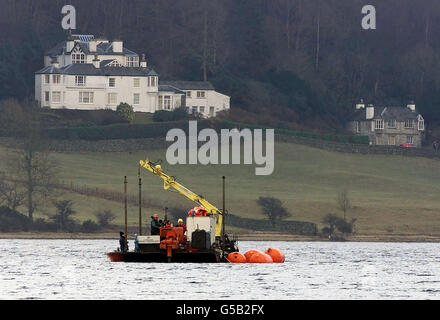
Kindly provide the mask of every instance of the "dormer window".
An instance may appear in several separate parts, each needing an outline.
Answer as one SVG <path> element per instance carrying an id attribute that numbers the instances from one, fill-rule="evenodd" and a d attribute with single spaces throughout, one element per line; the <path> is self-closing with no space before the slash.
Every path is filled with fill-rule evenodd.
<path id="1" fill-rule="evenodd" d="M 421 119 L 418 121 L 418 129 L 419 131 L 423 131 L 424 129 L 424 121 L 425 120 Z"/>
<path id="2" fill-rule="evenodd" d="M 375 122 L 375 129 L 377 130 L 384 129 L 384 121 L 381 119 L 376 119 Z"/>
<path id="3" fill-rule="evenodd" d="M 85 62 L 85 54 L 83 53 L 73 53 L 72 56 L 72 64 L 84 64 Z"/>
<path id="4" fill-rule="evenodd" d="M 114 67 L 122 67 L 122 66 L 117 60 L 113 60 L 112 62 L 107 65 L 107 66 Z"/>
<path id="5" fill-rule="evenodd" d="M 387 124 L 388 128 L 396 128 L 396 120 L 394 119 L 390 120 L 388 120 Z"/>
<path id="6" fill-rule="evenodd" d="M 139 65 L 139 58 L 136 56 L 132 56 L 134 57 L 127 56 L 126 59 L 126 66 L 129 67 L 138 67 Z"/>

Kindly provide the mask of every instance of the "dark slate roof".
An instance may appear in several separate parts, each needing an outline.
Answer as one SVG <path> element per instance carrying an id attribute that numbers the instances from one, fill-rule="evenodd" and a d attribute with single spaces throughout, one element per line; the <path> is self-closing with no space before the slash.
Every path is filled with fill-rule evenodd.
<path id="1" fill-rule="evenodd" d="M 87 54 L 111 55 L 137 56 L 138 54 L 124 47 L 122 52 L 113 52 L 113 46 L 112 42 L 106 42 L 108 43 L 103 42 L 97 45 L 97 50 L 94 52 L 89 51 L 89 46 L 88 42 L 76 42 L 74 47 L 79 46 L 84 53 Z M 46 51 L 45 55 L 50 55 L 48 56 L 64 54 L 63 53 L 69 54 L 71 53 L 66 51 L 66 41 L 64 41 L 59 43 L 54 47 L 47 51 Z"/>
<path id="2" fill-rule="evenodd" d="M 36 74 L 59 74 L 61 73 L 60 69 L 55 67 L 51 65 L 52 66 L 48 66 L 36 72 Z"/>
<path id="3" fill-rule="evenodd" d="M 169 85 L 181 90 L 215 90 L 215 89 L 211 83 L 207 81 L 160 81 L 161 86 L 162 85 Z"/>
<path id="4" fill-rule="evenodd" d="M 389 106 L 391 107 L 380 107 L 374 106 L 374 115 L 373 119 L 379 119 L 390 120 L 403 121 L 411 119 L 416 119 L 420 114 L 416 111 L 411 111 L 409 108 L 405 107 Z M 352 120 L 363 121 L 367 120 L 366 117 L 366 108 L 362 108 L 364 109 L 357 110 L 352 117 Z"/>
<path id="5" fill-rule="evenodd" d="M 171 92 L 185 94 L 185 92 L 174 87 L 169 85 L 165 85 L 159 84 L 158 89 L 160 91 L 167 92 Z"/>
<path id="6" fill-rule="evenodd" d="M 109 64 L 113 62 L 115 60 L 113 59 L 108 59 L 106 60 L 102 60 L 100 63 L 100 67 L 104 67 Z"/>
<path id="7" fill-rule="evenodd" d="M 103 76 L 138 76 L 142 77 L 146 76 L 157 75 L 157 74 L 154 70 L 150 68 L 132 67 L 111 67 L 95 68 L 93 64 L 71 64 L 64 67 L 59 68 L 55 68 L 52 66 L 46 67 L 36 72 L 36 74 L 44 74 L 53 73 L 71 75 Z"/>

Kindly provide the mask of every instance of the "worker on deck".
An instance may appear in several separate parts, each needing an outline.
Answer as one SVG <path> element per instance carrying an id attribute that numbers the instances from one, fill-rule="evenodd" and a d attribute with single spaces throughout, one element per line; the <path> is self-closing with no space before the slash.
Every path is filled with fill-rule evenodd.
<path id="1" fill-rule="evenodd" d="M 183 228 L 183 232 L 185 235 L 186 229 L 187 229 L 185 223 L 184 225 L 183 219 L 178 219 L 178 223 L 177 227 L 181 227 Z"/>
<path id="2" fill-rule="evenodd" d="M 151 226 L 151 235 L 160 235 L 160 229 L 162 225 L 161 224 L 158 219 L 158 214 L 154 214 L 152 217 Z"/>
<path id="3" fill-rule="evenodd" d="M 121 251 L 125 251 L 125 239 L 124 232 L 120 232 L 120 237 L 119 241 L 120 245 L 120 249 Z"/>

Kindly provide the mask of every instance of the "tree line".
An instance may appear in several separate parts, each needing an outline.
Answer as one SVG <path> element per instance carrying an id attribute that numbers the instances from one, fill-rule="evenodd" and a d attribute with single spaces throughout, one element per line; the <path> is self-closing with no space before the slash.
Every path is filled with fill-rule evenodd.
<path id="1" fill-rule="evenodd" d="M 148 65 L 153 66 L 163 79 L 210 80 L 220 91 L 232 96 L 230 118 L 241 119 L 246 118 L 248 122 L 269 124 L 278 127 L 306 126 L 318 129 L 339 128 L 349 116 L 354 104 L 361 98 L 379 104 L 404 105 L 413 99 L 429 124 L 440 120 L 440 110 L 437 106 L 440 101 L 440 39 L 436 36 L 440 27 L 440 8 L 436 0 L 413 1 L 409 0 L 370 1 L 377 11 L 377 30 L 365 30 L 361 29 L 362 9 L 366 1 L 356 0 L 193 0 L 182 1 L 166 0 L 94 0 L 72 0 L 68 3 L 75 6 L 77 15 L 77 28 L 76 32 L 123 39 L 126 47 L 138 53 L 146 53 Z M 0 99 L 13 96 L 17 98 L 32 97 L 34 89 L 34 72 L 43 67 L 43 52 L 66 38 L 61 27 L 61 7 L 67 3 L 61 0 L 20 1 L 12 0 L 1 0 L 0 27 Z"/>

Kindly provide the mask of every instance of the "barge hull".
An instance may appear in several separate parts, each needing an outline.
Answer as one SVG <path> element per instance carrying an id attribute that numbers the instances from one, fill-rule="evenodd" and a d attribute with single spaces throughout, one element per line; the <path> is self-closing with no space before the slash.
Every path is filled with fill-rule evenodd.
<path id="1" fill-rule="evenodd" d="M 158 252 L 150 252 L 146 253 L 132 252 L 112 252 L 106 254 L 112 262 L 147 262 L 166 263 L 168 262 L 168 258 L 166 254 Z M 220 258 L 215 253 L 209 252 L 193 252 L 189 253 L 173 253 L 171 258 L 171 262 L 176 263 L 213 263 L 220 262 Z"/>

